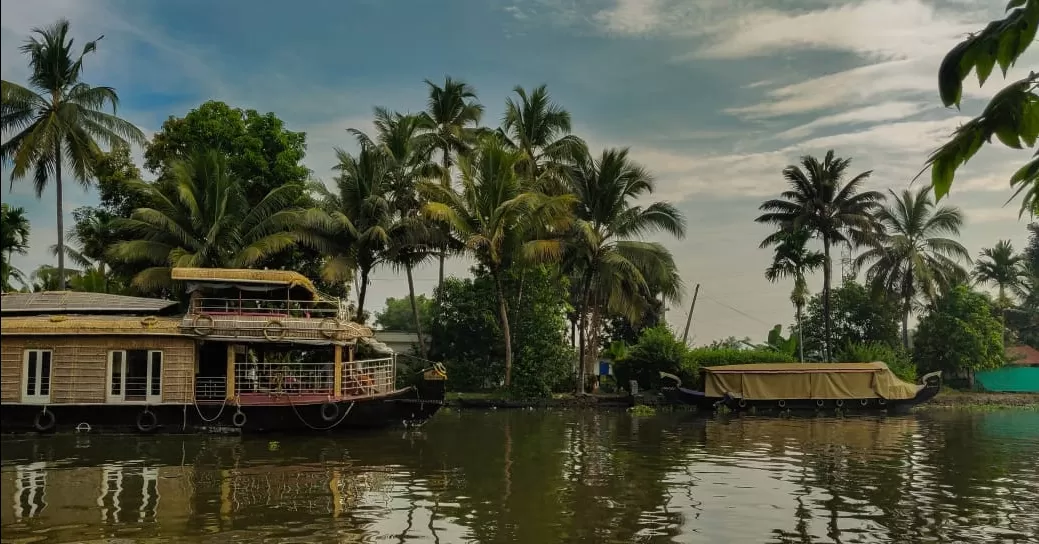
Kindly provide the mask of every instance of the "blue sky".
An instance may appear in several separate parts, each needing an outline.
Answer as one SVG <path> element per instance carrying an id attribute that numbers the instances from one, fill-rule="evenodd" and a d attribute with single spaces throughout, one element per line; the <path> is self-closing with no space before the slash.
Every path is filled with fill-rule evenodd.
<path id="1" fill-rule="evenodd" d="M 334 146 L 351 146 L 345 128 L 369 129 L 373 105 L 413 112 L 424 108 L 425 79 L 462 78 L 475 86 L 488 111 L 484 123 L 497 126 L 505 99 L 516 84 L 529 88 L 545 82 L 556 101 L 572 112 L 576 131 L 594 150 L 623 145 L 659 179 L 655 198 L 675 201 L 687 216 L 690 230 L 684 240 L 663 240 L 675 253 L 690 294 L 695 283 L 702 284 L 692 332 L 698 344 L 730 335 L 762 339 L 771 324 L 791 322 L 788 283 L 769 284 L 763 276 L 770 252 L 756 248 L 768 230 L 753 223 L 760 202 L 785 188 L 779 171 L 804 153 L 823 154 L 829 148 L 853 159 L 854 170 L 873 169 L 872 188 L 902 190 L 922 166 L 927 154 L 1003 84 L 998 73 L 984 89 L 968 83 L 963 113 L 939 107 L 935 71 L 944 53 L 966 34 L 1000 14 L 1006 0 L 863 0 L 855 2 L 812 0 L 455 0 L 253 1 L 3 0 L 0 21 L 0 76 L 24 83 L 26 64 L 17 49 L 32 28 L 66 16 L 79 42 L 104 34 L 98 53 L 88 60 L 84 80 L 116 87 L 122 99 L 120 113 L 150 134 L 170 115 L 181 116 L 208 98 L 279 114 L 292 129 L 308 132 L 307 165 L 318 179 L 330 179 Z M 949 203 L 964 208 L 969 222 L 961 239 L 973 254 L 1003 237 L 1024 245 L 1025 224 L 1017 219 L 1017 205 L 1003 206 L 1010 193 L 1005 180 L 1026 155 L 995 146 L 987 147 L 960 175 Z M 53 188 L 37 201 L 28 182 L 17 182 L 10 193 L 4 171 L 3 200 L 27 209 L 33 222 L 32 251 L 14 262 L 25 271 L 52 260 L 45 249 L 55 241 Z M 368 300 L 406 294 L 405 282 L 388 269 L 377 271 Z M 1039 48 L 1033 46 L 1008 77 L 1014 80 L 1039 64 Z M 64 209 L 94 203 L 93 193 L 69 186 Z M 435 285 L 435 269 L 418 271 L 418 286 L 428 291 Z M 678 306 L 669 312 L 670 322 L 683 326 L 687 309 Z M 448 270 L 464 275 L 469 264 L 459 259 Z"/>

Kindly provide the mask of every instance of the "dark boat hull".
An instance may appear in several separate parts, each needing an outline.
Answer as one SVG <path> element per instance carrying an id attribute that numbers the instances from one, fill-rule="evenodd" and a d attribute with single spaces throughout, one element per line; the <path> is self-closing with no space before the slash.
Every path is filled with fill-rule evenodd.
<path id="1" fill-rule="evenodd" d="M 919 390 L 914 398 L 889 400 L 877 398 L 861 399 L 839 399 L 829 400 L 795 399 L 783 401 L 771 400 L 743 400 L 731 397 L 724 397 L 719 404 L 735 411 L 745 411 L 749 410 L 762 411 L 774 410 L 779 411 L 806 411 L 837 410 L 848 412 L 874 412 L 885 411 L 891 413 L 903 413 L 916 406 L 932 399 L 939 392 L 940 387 L 936 385 L 929 385 Z"/>
<path id="2" fill-rule="evenodd" d="M 155 433 L 212 433 L 229 434 L 274 432 L 283 433 L 339 433 L 353 430 L 395 427 L 402 428 L 419 426 L 435 414 L 443 404 L 444 394 L 443 382 L 428 381 L 418 387 L 410 387 L 379 396 L 326 402 L 282 402 L 274 404 L 236 406 L 231 404 L 168 404 L 148 406 L 146 411 L 153 415 L 142 415 L 146 407 L 142 405 L 111 404 L 89 405 L 48 405 L 46 409 L 54 415 L 52 428 L 46 418 L 39 418 L 44 406 L 19 404 L 4 405 L 0 413 L 0 431 L 7 433 L 24 432 L 38 432 L 37 423 L 43 423 L 47 432 L 126 432 L 150 434 Z"/>
<path id="3" fill-rule="evenodd" d="M 717 397 L 709 397 L 703 392 L 680 387 L 668 387 L 662 389 L 662 393 L 668 401 L 674 404 L 681 404 L 694 406 L 701 410 L 714 410 L 716 406 L 722 399 Z"/>

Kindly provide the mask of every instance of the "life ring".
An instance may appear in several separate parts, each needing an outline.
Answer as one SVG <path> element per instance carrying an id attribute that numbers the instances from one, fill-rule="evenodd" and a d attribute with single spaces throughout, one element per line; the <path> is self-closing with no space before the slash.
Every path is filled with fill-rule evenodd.
<path id="1" fill-rule="evenodd" d="M 868 399 L 861 399 L 860 401 L 860 405 L 864 407 L 868 405 L 869 401 Z"/>
<path id="2" fill-rule="evenodd" d="M 263 330 L 264 337 L 269 341 L 277 341 L 283 339 L 286 332 L 284 324 L 280 321 L 275 319 L 276 320 L 271 320 L 266 323 Z"/>
<path id="3" fill-rule="evenodd" d="M 840 399 L 839 399 L 835 401 L 835 405 L 839 408 L 844 406 L 844 401 Z"/>
<path id="4" fill-rule="evenodd" d="M 747 404 L 746 400 L 741 398 L 741 399 L 738 400 L 737 405 L 738 407 L 743 408 L 747 406 Z"/>
<path id="5" fill-rule="evenodd" d="M 777 404 L 779 408 L 785 408 L 787 405 L 786 401 L 784 400 L 779 400 Z"/>
<path id="6" fill-rule="evenodd" d="M 823 399 L 818 399 L 815 404 L 816 404 L 817 407 L 821 408 L 824 406 L 825 402 Z"/>
<path id="7" fill-rule="evenodd" d="M 322 404 L 320 409 L 322 419 L 326 422 L 331 422 L 337 420 L 339 417 L 339 404 L 332 402 L 327 402 Z"/>
<path id="8" fill-rule="evenodd" d="M 136 420 L 136 425 L 138 430 L 143 433 L 149 433 L 155 430 L 158 425 L 158 419 L 154 412 L 147 409 L 139 413 Z"/>
<path id="9" fill-rule="evenodd" d="M 320 322 L 320 330 L 322 335 L 330 339 L 334 338 L 338 333 L 341 325 L 338 319 L 331 317 L 327 317 Z"/>
<path id="10" fill-rule="evenodd" d="M 244 426 L 247 420 L 246 416 L 243 412 L 239 410 L 234 414 L 232 418 L 232 422 L 234 426 L 240 428 Z"/>
<path id="11" fill-rule="evenodd" d="M 210 316 L 206 314 L 199 314 L 194 317 L 192 324 L 194 332 L 200 336 L 205 336 L 211 333 L 214 327 L 214 319 Z"/>
<path id="12" fill-rule="evenodd" d="M 33 426 L 36 431 L 43 433 L 53 430 L 56 424 L 56 417 L 53 412 L 49 411 L 45 406 L 42 411 L 37 413 L 35 417 L 34 416 Z"/>
<path id="13" fill-rule="evenodd" d="M 158 321 L 155 316 L 146 316 L 140 320 L 141 324 L 146 328 L 150 328 L 154 326 Z"/>

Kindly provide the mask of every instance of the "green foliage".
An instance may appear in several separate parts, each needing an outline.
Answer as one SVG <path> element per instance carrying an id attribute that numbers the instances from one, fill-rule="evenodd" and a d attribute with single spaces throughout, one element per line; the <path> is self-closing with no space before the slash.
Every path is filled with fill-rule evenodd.
<path id="1" fill-rule="evenodd" d="M 832 304 L 833 338 L 841 343 L 857 343 L 878 342 L 893 346 L 900 343 L 899 324 L 901 314 L 899 303 L 887 297 L 878 296 L 862 285 L 847 278 L 840 288 L 834 289 Z M 822 295 L 816 295 L 810 300 L 804 321 L 804 330 L 803 335 L 806 359 L 823 360 L 824 332 L 824 313 Z"/>
<path id="2" fill-rule="evenodd" d="M 258 204 L 270 192 L 289 183 L 296 189 L 295 198 L 303 197 L 302 185 L 309 179 L 309 171 L 302 163 L 306 147 L 306 133 L 285 130 L 283 121 L 272 113 L 260 114 L 256 111 L 233 108 L 223 102 L 210 100 L 204 103 L 181 118 L 170 116 L 145 149 L 145 167 L 164 178 L 170 175 L 176 161 L 185 159 L 196 149 L 217 150 L 228 157 L 228 167 L 233 175 L 242 180 L 245 196 L 250 205 Z"/>
<path id="3" fill-rule="evenodd" d="M 1019 285 L 1015 290 L 1020 303 L 1017 307 L 1007 309 L 1006 316 L 1006 324 L 1019 342 L 1039 349 L 1039 223 L 1033 223 L 1027 226 L 1030 232 L 1028 244 L 1022 254 L 1021 266 L 1024 272 Z"/>
<path id="4" fill-rule="evenodd" d="M 386 299 L 386 306 L 384 310 L 375 314 L 375 325 L 387 330 L 397 331 L 416 332 L 411 303 L 408 297 L 396 298 L 391 297 Z M 432 323 L 431 318 L 434 303 L 433 299 L 421 294 L 415 297 L 418 308 L 422 330 L 429 331 Z"/>
<path id="5" fill-rule="evenodd" d="M 867 342 L 863 343 L 854 343 L 846 344 L 838 350 L 837 359 L 843 362 L 885 362 L 895 375 L 908 382 L 915 382 L 917 378 L 917 369 L 909 353 L 902 346 L 895 347 L 879 342 Z"/>
<path id="6" fill-rule="evenodd" d="M 792 333 L 789 337 L 784 338 L 782 334 L 783 327 L 777 323 L 769 332 L 766 347 L 771 350 L 793 357 L 797 357 L 799 344 L 797 335 Z"/>
<path id="7" fill-rule="evenodd" d="M 723 366 L 737 364 L 772 363 L 779 363 L 796 362 L 794 355 L 767 349 L 727 349 L 697 348 L 689 351 L 689 358 L 699 367 Z"/>
<path id="8" fill-rule="evenodd" d="M 940 370 L 953 372 L 964 370 L 981 370 L 999 367 L 1006 362 L 1001 322 L 996 316 L 994 307 L 987 297 L 964 286 L 959 286 L 940 299 L 933 310 L 921 319 L 914 337 L 914 359 L 922 370 Z"/>
<path id="9" fill-rule="evenodd" d="M 29 248 L 30 223 L 22 207 L 12 207 L 3 202 L 0 206 L 0 289 L 7 291 L 11 289 L 10 280 L 15 279 L 25 285 L 25 281 L 22 272 L 12 266 L 9 259 L 13 252 L 24 256 Z"/>
<path id="10" fill-rule="evenodd" d="M 1028 77 L 1013 83 L 995 95 L 980 115 L 957 129 L 951 140 L 933 153 L 928 161 L 936 198 L 940 199 L 949 192 L 956 170 L 976 154 L 983 144 L 996 136 L 1003 144 L 1015 149 L 1033 148 L 1039 138 L 1039 96 L 1036 92 L 1039 81 L 1039 74 L 1032 72 Z M 962 96 L 962 83 L 974 70 L 981 86 L 986 82 L 995 64 L 999 65 L 1005 78 L 1009 69 L 1034 41 L 1039 20 L 1039 0 L 1013 0 L 1007 5 L 1006 16 L 1001 20 L 993 21 L 980 32 L 972 34 L 949 52 L 939 67 L 938 82 L 941 99 L 944 105 L 959 107 Z M 1021 213 L 1039 214 L 1039 153 L 1012 176 L 1010 182 L 1017 190 L 1014 196 L 1024 193 Z"/>
<path id="11" fill-rule="evenodd" d="M 693 384 L 697 378 L 698 362 L 691 356 L 690 349 L 665 325 L 660 325 L 643 331 L 637 344 L 632 346 L 626 357 L 615 362 L 614 371 L 619 383 L 626 384 L 631 380 L 636 380 L 642 388 L 655 389 L 668 383 L 661 380 L 659 373 L 664 372 L 676 375 L 686 384 Z"/>
<path id="12" fill-rule="evenodd" d="M 651 406 L 645 405 L 635 405 L 637 406 L 632 406 L 627 409 L 628 413 L 634 416 L 640 417 L 647 416 L 654 416 L 657 412 L 655 408 Z"/>
<path id="13" fill-rule="evenodd" d="M 500 327 L 494 281 L 485 271 L 477 269 L 473 279 L 447 278 L 437 291 L 431 313 L 432 359 L 444 361 L 450 375 L 449 388 L 460 391 L 485 391 L 498 389 L 504 380 L 504 339 Z M 554 390 L 568 387 L 574 355 L 566 342 L 565 302 L 566 283 L 557 281 L 555 271 L 548 267 L 538 267 L 526 270 L 525 274 L 511 273 L 505 284 L 510 312 L 510 319 L 517 342 L 514 365 L 514 378 L 508 393 L 514 396 L 527 398 L 546 397 Z"/>
<path id="14" fill-rule="evenodd" d="M 726 338 L 711 341 L 706 347 L 707 349 L 718 350 L 731 350 L 736 351 L 741 350 L 754 345 L 749 337 L 745 337 L 742 339 L 737 338 L 734 336 L 730 336 Z"/>

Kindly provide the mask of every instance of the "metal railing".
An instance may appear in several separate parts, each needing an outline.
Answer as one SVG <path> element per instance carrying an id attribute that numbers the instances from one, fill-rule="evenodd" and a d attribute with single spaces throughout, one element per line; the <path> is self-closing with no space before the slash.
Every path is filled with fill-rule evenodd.
<path id="1" fill-rule="evenodd" d="M 338 301 L 310 301 L 255 299 L 201 298 L 193 298 L 190 304 L 189 313 L 204 314 L 214 316 L 223 315 L 247 316 L 268 318 L 277 317 L 287 317 L 321 319 L 328 317 L 337 318 L 344 320 L 348 319 L 345 309 Z"/>
<path id="2" fill-rule="evenodd" d="M 343 397 L 361 397 L 389 393 L 395 389 L 395 357 L 390 357 L 382 358 L 343 362 L 342 393 Z"/>
<path id="3" fill-rule="evenodd" d="M 247 393 L 264 393 L 298 395 L 334 394 L 334 362 L 329 360 L 321 362 L 295 362 L 283 364 L 262 364 L 252 363 L 235 365 L 235 390 L 236 394 Z"/>
<path id="4" fill-rule="evenodd" d="M 189 313 L 184 316 L 181 326 L 188 332 L 203 337 L 210 336 L 273 341 L 315 340 L 320 341 L 336 340 L 344 341 L 361 336 L 371 336 L 371 331 L 366 327 L 350 322 L 346 311 L 342 304 L 334 301 L 290 301 L 280 300 L 196 298 L 191 303 Z"/>
<path id="5" fill-rule="evenodd" d="M 195 395 L 197 400 L 223 400 L 226 396 L 226 377 L 196 377 L 195 386 Z"/>

